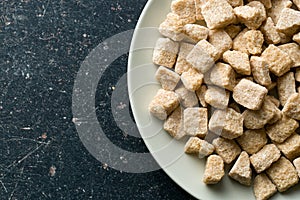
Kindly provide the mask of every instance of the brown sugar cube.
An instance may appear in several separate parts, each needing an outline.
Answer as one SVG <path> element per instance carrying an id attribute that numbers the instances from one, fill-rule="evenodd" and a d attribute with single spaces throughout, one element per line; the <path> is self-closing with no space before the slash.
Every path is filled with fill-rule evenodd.
<path id="1" fill-rule="evenodd" d="M 236 18 L 234 14 L 233 9 L 229 3 L 225 0 L 207 0 L 205 4 L 202 7 L 202 14 L 206 23 L 207 23 L 207 27 L 210 29 L 215 29 L 222 28 L 234 22 Z"/>
<path id="2" fill-rule="evenodd" d="M 193 108 L 186 108 L 184 111 L 184 130 L 187 135 L 193 136 L 197 136 L 202 138 L 206 136 L 208 129 L 208 113 L 207 108 L 203 108 L 195 107 Z"/>
<path id="3" fill-rule="evenodd" d="M 203 81 L 203 74 L 200 73 L 196 70 L 192 68 L 187 71 L 188 72 L 183 72 L 181 76 L 181 80 L 183 84 L 188 90 L 193 91 L 197 90 L 201 85 Z"/>
<path id="4" fill-rule="evenodd" d="M 264 20 L 266 19 L 266 12 L 264 7 L 262 3 L 257 1 L 253 1 L 255 2 L 251 2 L 245 6 L 241 6 L 234 8 L 234 12 L 240 22 L 244 24 L 250 29 L 254 29 L 254 30 L 259 28 Z"/>
<path id="5" fill-rule="evenodd" d="M 290 161 L 284 157 L 281 157 L 278 161 L 273 164 L 266 172 L 268 176 L 269 176 L 271 180 L 276 186 L 279 192 L 283 192 L 287 190 L 291 187 L 297 184 L 299 180 L 296 169 Z"/>
<path id="6" fill-rule="evenodd" d="M 300 135 L 296 134 L 298 133 L 293 133 L 290 137 L 286 139 L 283 143 L 277 144 L 276 145 L 281 152 L 289 159 L 292 160 L 299 156 L 300 156 Z"/>
<path id="7" fill-rule="evenodd" d="M 156 117 L 161 120 L 165 120 L 169 114 L 178 107 L 179 103 L 179 100 L 176 94 L 172 91 L 168 91 L 163 89 L 159 89 L 157 93 L 151 102 L 149 106 L 149 111 Z"/>
<path id="8" fill-rule="evenodd" d="M 244 185 L 249 186 L 251 185 L 252 171 L 250 167 L 250 163 L 249 156 L 247 153 L 248 152 L 242 151 L 240 155 L 235 163 L 231 169 L 229 173 L 229 176 L 240 183 Z"/>
<path id="9" fill-rule="evenodd" d="M 159 38 L 156 43 L 153 53 L 153 63 L 159 65 L 171 68 L 173 67 L 176 61 L 177 55 L 179 48 L 179 44 L 173 41 L 168 38 Z"/>
<path id="10" fill-rule="evenodd" d="M 203 4 L 203 0 L 195 0 L 196 15 L 196 20 L 204 20 L 201 10 L 203 9 L 201 8 Z"/>
<path id="11" fill-rule="evenodd" d="M 215 63 L 214 64 L 214 59 L 201 45 L 203 42 L 200 45 L 198 42 L 191 51 L 188 55 L 186 59 L 192 66 L 200 72 L 203 73 L 207 72 Z M 214 48 L 216 52 L 218 51 Z M 202 40 L 199 42 L 203 41 L 204 40 Z"/>
<path id="12" fill-rule="evenodd" d="M 181 86 L 175 90 L 175 92 L 178 96 L 181 107 L 182 105 L 185 108 L 197 106 L 198 104 L 198 100 L 196 95 L 195 92 L 193 92 L 187 89 L 183 86 Z"/>
<path id="13" fill-rule="evenodd" d="M 281 11 L 285 8 L 290 8 L 292 6 L 292 2 L 289 0 L 272 0 L 272 6 L 271 8 L 267 10 L 267 13 L 268 17 L 271 17 L 274 23 L 277 24 L 278 21 L 280 16 Z"/>
<path id="14" fill-rule="evenodd" d="M 175 66 L 175 72 L 179 74 L 183 74 L 181 73 L 188 71 L 193 66 L 189 63 L 188 63 L 186 59 L 188 54 L 189 54 L 192 49 L 193 49 L 194 45 L 186 43 L 181 43 L 180 48 L 178 55 L 178 57 Z"/>
<path id="15" fill-rule="evenodd" d="M 292 35 L 296 33 L 298 30 L 300 26 L 300 12 L 290 8 L 285 8 L 281 11 L 280 16 L 276 25 L 276 29 L 280 32 L 284 33 L 288 35 Z"/>
<path id="16" fill-rule="evenodd" d="M 203 178 L 204 179 L 202 179 L 205 184 L 215 184 L 221 181 L 221 180 L 225 174 L 224 169 L 224 162 L 220 156 L 216 155 L 210 155 L 207 159 L 204 173 Z"/>
<path id="17" fill-rule="evenodd" d="M 278 46 L 281 50 L 287 53 L 293 62 L 293 66 L 291 67 L 296 67 L 300 66 L 300 46 L 298 44 L 294 43 L 287 43 L 289 44 L 285 44 Z"/>
<path id="18" fill-rule="evenodd" d="M 196 92 L 196 94 L 202 107 L 207 107 L 207 102 L 205 100 L 205 95 L 207 90 L 207 86 L 205 85 L 201 85 L 201 86 Z"/>
<path id="19" fill-rule="evenodd" d="M 166 120 L 163 125 L 164 130 L 171 136 L 178 140 L 185 136 L 185 131 L 184 133 L 183 127 L 182 112 L 183 112 L 181 107 L 180 106 L 176 108 Z"/>
<path id="20" fill-rule="evenodd" d="M 300 32 L 296 34 L 295 34 L 292 39 L 299 44 L 300 44 Z"/>
<path id="21" fill-rule="evenodd" d="M 232 7 L 243 6 L 244 3 L 243 0 L 227 0 L 227 1 Z"/>
<path id="22" fill-rule="evenodd" d="M 185 148 L 185 153 L 193 154 L 197 154 L 199 158 L 202 158 L 211 154 L 214 152 L 214 146 L 206 141 L 201 139 L 197 137 L 190 137 L 186 144 L 185 145 L 184 150 Z"/>
<path id="23" fill-rule="evenodd" d="M 233 50 L 239 51 L 245 53 L 249 54 L 248 50 L 247 49 L 247 42 L 246 38 L 244 38 L 245 33 L 250 29 L 246 28 L 244 29 L 234 38 L 233 43 Z"/>
<path id="24" fill-rule="evenodd" d="M 267 62 L 269 66 L 269 70 L 277 76 L 281 76 L 285 73 L 288 72 L 293 65 L 293 62 L 286 52 L 285 52 L 281 50 L 277 47 L 275 45 L 271 44 L 264 50 L 261 56 Z"/>
<path id="25" fill-rule="evenodd" d="M 255 22 L 252 22 L 254 26 L 260 27 L 261 25 L 266 19 L 267 18 L 266 9 L 263 3 L 259 1 L 252 1 L 250 2 L 246 5 L 254 8 L 257 8 L 259 11 L 259 16 L 257 17 Z"/>
<path id="26" fill-rule="evenodd" d="M 183 28 L 183 33 L 184 33 L 196 43 L 203 39 L 206 40 L 208 36 L 209 30 L 207 27 L 196 24 L 186 24 Z"/>
<path id="27" fill-rule="evenodd" d="M 184 149 L 185 153 L 191 154 L 195 154 L 199 152 L 200 147 L 201 143 L 201 139 L 197 137 L 190 137 L 188 141 L 186 143 Z"/>
<path id="28" fill-rule="evenodd" d="M 241 114 L 230 108 L 225 109 L 227 110 L 216 110 L 211 117 L 209 121 L 209 130 L 225 138 L 229 139 L 233 139 L 238 137 L 242 135 L 243 133 L 243 119 L 242 114 Z"/>
<path id="29" fill-rule="evenodd" d="M 265 86 L 269 86 L 272 82 L 269 72 L 268 66 L 266 62 L 261 57 L 253 56 L 250 59 L 250 63 L 251 69 L 253 76 L 254 80 L 261 85 Z"/>
<path id="30" fill-rule="evenodd" d="M 265 173 L 260 173 L 262 174 L 259 174 L 254 178 L 253 187 L 254 194 L 257 200 L 267 200 L 274 195 L 277 191 L 276 187 L 272 182 L 267 176 Z"/>
<path id="31" fill-rule="evenodd" d="M 242 26 L 231 24 L 233 25 L 230 25 L 224 28 L 224 29 L 231 38 L 232 39 L 233 39 L 240 33 L 242 28 L 240 27 Z"/>
<path id="32" fill-rule="evenodd" d="M 258 110 L 261 106 L 264 99 L 268 91 L 265 87 L 262 86 L 244 78 L 234 87 L 233 92 L 233 98 L 236 102 L 245 107 L 252 110 Z"/>
<path id="33" fill-rule="evenodd" d="M 169 13 L 167 16 L 167 17 L 159 26 L 159 31 L 162 35 L 171 39 L 174 41 L 179 41 L 183 40 L 185 36 L 182 32 L 182 28 L 185 24 L 181 18 L 177 15 L 173 13 Z"/>
<path id="34" fill-rule="evenodd" d="M 171 6 L 171 11 L 176 14 L 186 23 L 194 23 L 196 20 L 196 9 L 194 0 L 174 0 L 176 1 L 172 1 Z"/>
<path id="35" fill-rule="evenodd" d="M 262 25 L 260 29 L 264 36 L 265 41 L 269 44 L 277 44 L 281 42 L 281 38 L 279 34 L 276 29 L 275 25 L 271 17 L 268 17 L 267 19 Z"/>
<path id="36" fill-rule="evenodd" d="M 265 7 L 266 9 L 270 9 L 272 7 L 272 3 L 271 0 L 248 0 L 248 2 L 256 1 L 260 1 Z"/>
<path id="37" fill-rule="evenodd" d="M 261 54 L 262 50 L 262 47 L 264 40 L 263 34 L 258 30 L 248 30 L 244 35 L 245 41 L 246 39 L 246 47 L 249 53 L 254 55 Z"/>
<path id="38" fill-rule="evenodd" d="M 211 30 L 209 33 L 209 43 L 211 43 L 218 51 L 220 55 L 224 53 L 226 51 L 232 48 L 232 40 L 230 36 L 228 35 L 226 31 L 222 30 Z"/>
<path id="39" fill-rule="evenodd" d="M 158 81 L 161 85 L 163 89 L 168 90 L 174 90 L 180 79 L 180 76 L 175 72 L 165 67 L 161 66 L 160 66 L 156 72 L 155 76 Z"/>
<path id="40" fill-rule="evenodd" d="M 273 144 L 267 144 L 260 150 L 256 153 L 250 156 L 250 161 L 257 173 L 260 173 L 267 169 L 275 162 L 279 159 L 281 154 L 280 153 L 279 149 Z"/>
<path id="41" fill-rule="evenodd" d="M 284 106 L 288 99 L 291 95 L 296 93 L 296 88 L 294 74 L 293 72 L 289 72 L 278 78 L 277 83 L 277 89 L 280 102 L 282 106 Z"/>
<path id="42" fill-rule="evenodd" d="M 223 63 L 218 62 L 213 68 L 210 73 L 210 81 L 214 84 L 218 86 L 222 87 L 231 91 L 232 91 L 235 85 L 236 80 L 235 77 L 236 76 L 234 71 L 232 67 L 230 65 Z"/>
<path id="43" fill-rule="evenodd" d="M 267 135 L 268 135 L 273 142 L 280 143 L 284 142 L 291 134 L 295 132 L 295 130 L 299 127 L 299 123 L 295 120 L 291 118 L 284 116 L 274 124 L 266 126 Z"/>
<path id="44" fill-rule="evenodd" d="M 297 68 L 295 74 L 295 80 L 298 82 L 300 82 L 300 68 Z"/>
<path id="45" fill-rule="evenodd" d="M 237 141 L 241 148 L 249 154 L 254 154 L 257 152 L 267 144 L 267 137 L 264 129 L 259 129 L 255 130 L 246 130 L 243 135 L 237 138 Z"/>
<path id="46" fill-rule="evenodd" d="M 196 45 L 203 49 L 206 52 L 210 55 L 210 57 L 214 59 L 214 61 L 218 60 L 220 57 L 220 53 L 217 48 L 210 43 L 206 40 L 202 40 L 200 41 L 196 44 Z"/>
<path id="47" fill-rule="evenodd" d="M 245 75 L 250 75 L 251 73 L 251 71 L 249 59 L 247 54 L 242 52 L 233 50 L 234 51 L 226 51 L 223 55 L 223 60 L 231 65 L 237 73 Z"/>
<path id="48" fill-rule="evenodd" d="M 296 120 L 300 120 L 300 97 L 299 93 L 294 93 L 296 94 L 292 94 L 288 99 L 282 110 L 283 114 L 287 116 Z"/>
<path id="49" fill-rule="evenodd" d="M 248 129 L 260 129 L 264 127 L 270 120 L 272 120 L 275 114 L 275 112 L 278 108 L 276 107 L 274 103 L 267 99 L 265 99 L 262 104 L 261 108 L 258 110 L 250 110 L 248 109 L 243 112 L 244 122 L 244 126 Z"/>
<path id="50" fill-rule="evenodd" d="M 300 157 L 299 157 L 295 159 L 294 158 L 293 163 L 297 171 L 299 178 L 300 176 Z"/>
<path id="51" fill-rule="evenodd" d="M 268 95 L 264 98 L 267 99 L 274 103 L 277 108 L 280 106 L 280 102 L 276 97 L 269 95 Z"/>
<path id="52" fill-rule="evenodd" d="M 212 106 L 216 108 L 223 109 L 227 108 L 229 101 L 230 93 L 224 89 L 222 88 L 211 86 L 209 86 L 205 94 L 205 102 L 206 102 Z"/>
<path id="53" fill-rule="evenodd" d="M 215 152 L 223 159 L 226 164 L 229 164 L 238 157 L 241 152 L 241 151 L 240 147 L 236 144 L 234 140 L 225 139 L 221 137 L 214 139 L 212 144 L 213 144 L 215 148 Z"/>

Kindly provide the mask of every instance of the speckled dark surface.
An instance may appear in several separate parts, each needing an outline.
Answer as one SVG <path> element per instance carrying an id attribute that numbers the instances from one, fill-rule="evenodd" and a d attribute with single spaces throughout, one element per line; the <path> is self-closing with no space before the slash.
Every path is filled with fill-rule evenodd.
<path id="1" fill-rule="evenodd" d="M 134 28 L 140 14 L 147 0 L 89 0 L 0 0 L 0 7 L 0 176 L 0 199 L 192 199 L 192 197 L 175 184 L 162 170 L 140 174 L 134 174 L 117 171 L 104 165 L 91 156 L 80 141 L 72 120 L 72 93 L 74 80 L 82 62 L 92 49 L 104 40 L 115 34 Z M 138 152 L 148 152 L 142 140 L 128 136 L 117 127 L 112 121 L 112 115 L 110 111 L 110 99 L 112 88 L 121 76 L 126 72 L 127 62 L 127 54 L 117 60 L 105 72 L 105 78 L 101 78 L 98 87 L 96 99 L 96 106 L 98 118 L 105 133 L 114 143 L 127 150 Z M 118 70 L 112 70 L 112 66 L 117 66 Z"/>

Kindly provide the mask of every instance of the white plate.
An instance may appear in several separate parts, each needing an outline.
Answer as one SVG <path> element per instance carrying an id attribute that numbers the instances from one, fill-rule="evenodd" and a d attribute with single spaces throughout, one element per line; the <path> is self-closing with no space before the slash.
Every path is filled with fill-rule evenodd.
<path id="1" fill-rule="evenodd" d="M 146 145 L 153 156 L 158 163 L 169 176 L 181 187 L 196 198 L 205 200 L 226 199 L 231 200 L 236 198 L 241 200 L 246 199 L 255 199 L 253 194 L 252 187 L 246 187 L 239 184 L 232 180 L 226 175 L 219 184 L 211 186 L 206 186 L 202 181 L 203 171 L 204 173 L 205 160 L 201 160 L 194 156 L 183 154 L 184 141 L 177 141 L 171 138 L 162 128 L 162 122 L 151 116 L 148 111 L 148 105 L 160 87 L 154 77 L 155 72 L 157 68 L 151 61 L 153 48 L 157 39 L 161 37 L 157 30 L 157 28 L 164 19 L 169 11 L 171 0 L 149 0 L 141 15 L 134 34 L 131 46 L 131 50 L 129 55 L 128 70 L 128 87 L 132 109 L 137 125 Z M 288 193 L 281 194 L 277 194 L 271 199 L 298 199 L 300 196 L 299 184 L 291 189 Z"/>

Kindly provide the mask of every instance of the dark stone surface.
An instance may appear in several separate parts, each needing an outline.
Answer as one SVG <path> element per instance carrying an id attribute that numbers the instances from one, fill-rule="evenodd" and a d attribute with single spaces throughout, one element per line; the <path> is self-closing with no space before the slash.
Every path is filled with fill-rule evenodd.
<path id="1" fill-rule="evenodd" d="M 79 138 L 72 120 L 72 93 L 74 80 L 82 62 L 92 49 L 104 40 L 115 34 L 134 28 L 141 11 L 147 0 L 136 1 L 132 0 L 116 0 L 0 0 L 0 199 L 192 199 L 192 197 L 175 184 L 162 170 L 140 174 L 134 174 L 117 171 L 100 163 L 86 150 Z M 105 72 L 105 77 L 99 82 L 96 99 L 96 106 L 98 118 L 105 133 L 115 144 L 126 150 L 136 152 L 148 152 L 142 140 L 128 136 L 113 123 L 110 107 L 110 99 L 113 87 L 126 71 L 127 61 L 127 55 L 123 55 L 112 64 Z"/>

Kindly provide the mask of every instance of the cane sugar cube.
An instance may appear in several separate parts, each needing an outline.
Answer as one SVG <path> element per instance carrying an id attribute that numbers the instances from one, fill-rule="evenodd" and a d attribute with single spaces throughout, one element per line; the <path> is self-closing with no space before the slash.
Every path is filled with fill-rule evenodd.
<path id="1" fill-rule="evenodd" d="M 295 159 L 294 158 L 293 163 L 297 171 L 299 178 L 300 176 L 300 157 L 299 157 Z"/>
<path id="2" fill-rule="evenodd" d="M 224 162 L 220 156 L 216 155 L 210 155 L 207 159 L 204 173 L 203 178 L 203 182 L 206 184 L 215 184 L 221 181 L 221 180 L 225 174 L 224 167 Z"/>
<path id="3" fill-rule="evenodd" d="M 149 109 L 152 114 L 159 119 L 164 120 L 166 119 L 169 114 L 178 107 L 179 103 L 179 100 L 176 94 L 172 91 L 167 91 L 163 89 L 159 89 L 157 93 L 151 102 L 149 106 Z"/>
<path id="4" fill-rule="evenodd" d="M 231 38 L 227 33 L 226 31 L 222 30 L 211 30 L 209 33 L 209 43 L 213 45 L 218 51 L 220 55 L 224 53 L 226 51 L 232 48 L 232 43 L 233 43 Z"/>
<path id="5" fill-rule="evenodd" d="M 268 66 L 265 60 L 260 57 L 254 56 L 253 55 L 250 59 L 250 63 L 251 69 L 253 76 L 254 80 L 261 85 L 265 86 L 269 86 L 272 82 L 269 72 Z"/>
<path id="6" fill-rule="evenodd" d="M 257 200 L 267 200 L 274 195 L 277 191 L 276 187 L 268 177 L 265 173 L 260 173 L 262 174 L 258 174 L 254 179 L 253 186 L 254 194 Z"/>
<path id="7" fill-rule="evenodd" d="M 268 17 L 267 19 L 262 25 L 260 29 L 264 36 L 265 41 L 269 44 L 277 44 L 281 42 L 281 38 L 279 33 L 277 31 L 274 23 L 271 17 Z"/>
<path id="8" fill-rule="evenodd" d="M 159 65 L 171 68 L 173 67 L 176 61 L 177 55 L 179 48 L 179 44 L 167 38 L 159 38 L 156 43 L 153 53 L 153 63 Z"/>
<path id="9" fill-rule="evenodd" d="M 288 35 L 292 35 L 296 33 L 299 30 L 300 26 L 300 12 L 290 8 L 284 8 L 280 14 L 280 16 L 276 25 L 276 29 L 279 31 Z"/>
<path id="10" fill-rule="evenodd" d="M 232 91 L 236 83 L 236 81 L 235 77 L 236 77 L 235 73 L 233 69 L 230 65 L 224 63 L 218 62 L 213 68 L 210 73 L 210 79 L 211 83 L 226 89 Z"/>
<path id="11" fill-rule="evenodd" d="M 285 141 L 291 134 L 295 132 L 295 130 L 299 127 L 299 123 L 295 120 L 286 116 L 284 116 L 274 124 L 266 126 L 266 128 L 267 134 L 272 141 L 277 143 L 281 143 Z"/>
<path id="12" fill-rule="evenodd" d="M 180 18 L 181 19 L 186 23 L 194 23 L 196 20 L 196 9 L 194 0 L 174 0 L 176 1 L 172 1 L 171 5 L 171 9 L 172 13 L 173 13 L 177 14 Z"/>
<path id="13" fill-rule="evenodd" d="M 225 138 L 229 139 L 233 139 L 238 137 L 242 135 L 243 133 L 243 115 L 230 108 L 225 109 L 227 110 L 216 110 L 211 117 L 210 121 L 209 122 L 209 130 Z"/>
<path id="14" fill-rule="evenodd" d="M 205 94 L 204 99 L 205 97 L 205 102 L 212 106 L 216 108 L 223 109 L 227 108 L 228 106 L 230 94 L 229 92 L 222 88 L 211 86 L 209 86 Z"/>
<path id="15" fill-rule="evenodd" d="M 287 53 L 293 62 L 293 66 L 291 67 L 296 67 L 300 66 L 300 46 L 298 44 L 294 43 L 288 43 L 286 44 L 285 44 L 278 46 L 281 50 Z"/>
<path id="16" fill-rule="evenodd" d="M 233 92 L 233 98 L 236 102 L 245 107 L 252 110 L 256 110 L 260 109 L 261 106 L 266 95 L 268 91 L 266 88 L 249 80 L 245 79 L 243 79 L 234 87 Z"/>
<path id="17" fill-rule="evenodd" d="M 234 51 L 226 51 L 223 55 L 223 60 L 231 65 L 237 73 L 245 75 L 249 75 L 251 74 L 251 70 L 250 65 L 249 58 L 247 54 L 242 52 L 233 50 Z"/>
<path id="18" fill-rule="evenodd" d="M 287 190 L 298 183 L 299 179 L 297 172 L 295 168 L 291 162 L 287 159 L 285 157 L 281 157 L 278 161 L 273 164 L 266 172 L 272 181 L 276 186 L 279 192 L 283 192 Z"/>
<path id="19" fill-rule="evenodd" d="M 267 144 L 267 138 L 266 133 L 264 129 L 258 129 L 256 130 L 246 130 L 243 135 L 237 138 L 237 141 L 241 148 L 249 154 L 254 154 L 257 152 Z"/>
<path id="20" fill-rule="evenodd" d="M 181 76 L 181 80 L 183 84 L 188 90 L 193 91 L 197 90 L 201 85 L 203 81 L 203 74 L 200 73 L 196 70 L 192 68 L 187 71 L 188 72 L 183 72 Z"/>
<path id="21" fill-rule="evenodd" d="M 180 48 L 177 59 L 175 66 L 175 71 L 176 73 L 181 75 L 184 72 L 188 71 L 193 66 L 189 63 L 188 63 L 186 59 L 191 50 L 193 49 L 194 45 L 187 43 L 181 43 L 180 46 Z"/>
<path id="22" fill-rule="evenodd" d="M 264 38 L 262 33 L 258 30 L 248 30 L 244 35 L 244 37 L 246 41 L 246 47 L 249 53 L 253 55 L 261 54 L 262 50 L 262 47 L 264 42 Z"/>
<path id="23" fill-rule="evenodd" d="M 185 131 L 184 133 L 183 126 L 182 113 L 183 111 L 181 107 L 177 107 L 165 121 L 163 125 L 164 130 L 171 136 L 178 140 L 185 136 Z"/>
<path id="24" fill-rule="evenodd" d="M 288 72 L 293 65 L 293 62 L 287 53 L 281 50 L 277 47 L 275 45 L 271 44 L 264 50 L 262 54 L 262 58 L 266 61 L 269 66 L 269 70 L 277 76 L 281 76 L 285 73 Z"/>
<path id="25" fill-rule="evenodd" d="M 184 130 L 187 135 L 193 136 L 197 136 L 202 138 L 206 136 L 208 129 L 208 113 L 207 108 L 203 108 L 195 107 L 193 108 L 186 108 L 184 111 Z"/>
<path id="26" fill-rule="evenodd" d="M 287 116 L 296 120 L 300 120 L 300 97 L 299 93 L 294 93 L 296 94 L 292 94 L 288 99 L 282 110 L 283 114 Z"/>
<path id="27" fill-rule="evenodd" d="M 180 79 L 180 76 L 175 72 L 165 67 L 161 66 L 160 66 L 157 71 L 155 75 L 156 78 L 161 85 L 163 89 L 168 90 L 174 90 L 178 83 Z"/>
<path id="28" fill-rule="evenodd" d="M 268 17 L 271 17 L 274 23 L 277 24 L 278 21 L 281 13 L 284 8 L 290 8 L 292 6 L 292 2 L 289 0 L 272 0 L 272 6 L 271 8 L 267 10 L 267 13 Z"/>
<path id="29" fill-rule="evenodd" d="M 175 90 L 175 92 L 177 95 L 181 106 L 185 107 L 183 108 L 194 107 L 198 105 L 198 100 L 196 95 L 195 92 L 191 91 L 187 89 L 183 86 L 181 86 Z"/>
<path id="30" fill-rule="evenodd" d="M 244 38 L 245 33 L 250 30 L 247 28 L 244 29 L 234 38 L 233 43 L 233 50 L 239 51 L 245 53 L 249 54 L 248 50 L 247 49 L 247 42 L 246 38 Z"/>
<path id="31" fill-rule="evenodd" d="M 197 154 L 199 158 L 202 158 L 211 154 L 214 152 L 214 146 L 206 141 L 201 139 L 197 137 L 190 137 L 186 144 L 185 145 L 185 153 L 193 154 Z"/>
<path id="32" fill-rule="evenodd" d="M 269 9 L 272 8 L 272 1 L 270 0 L 248 0 L 248 2 L 257 1 L 261 2 L 265 7 L 265 9 Z"/>
<path id="33" fill-rule="evenodd" d="M 299 44 L 300 44 L 300 32 L 296 34 L 295 34 L 292 39 Z"/>
<path id="34" fill-rule="evenodd" d="M 215 63 L 214 64 L 214 59 L 210 54 L 210 53 L 206 51 L 207 50 L 203 48 L 205 42 L 200 42 L 205 40 L 202 40 L 196 44 L 189 54 L 186 59 L 192 66 L 200 72 L 203 73 L 207 72 Z M 217 50 L 213 47 L 210 49 L 217 54 Z"/>
<path id="35" fill-rule="evenodd" d="M 295 159 L 295 158 L 300 156 L 300 135 L 296 134 L 298 133 L 293 133 L 290 137 L 286 139 L 283 143 L 277 144 L 276 145 L 281 152 L 289 159 L 291 160 Z"/>
<path id="36" fill-rule="evenodd" d="M 184 33 L 196 43 L 200 41 L 201 40 L 206 40 L 208 38 L 209 30 L 207 27 L 201 25 L 195 24 L 186 24 L 183 28 L 183 33 Z"/>
<path id="37" fill-rule="evenodd" d="M 202 14 L 207 25 L 209 29 L 217 29 L 222 28 L 234 22 L 236 18 L 234 14 L 233 9 L 229 3 L 225 0 L 208 0 L 202 7 Z"/>
<path id="38" fill-rule="evenodd" d="M 167 16 L 167 17 L 159 26 L 159 31 L 162 35 L 171 39 L 174 41 L 180 41 L 184 39 L 185 37 L 185 36 L 182 32 L 182 28 L 185 24 L 181 18 L 177 15 L 173 13 L 169 13 Z"/>
<path id="39" fill-rule="evenodd" d="M 282 106 L 284 106 L 288 99 L 291 95 L 296 93 L 296 88 L 294 74 L 293 72 L 289 72 L 278 78 L 277 83 L 277 89 L 280 102 Z"/>
<path id="40" fill-rule="evenodd" d="M 234 160 L 240 155 L 241 151 L 240 147 L 236 144 L 234 140 L 225 139 L 221 137 L 214 139 L 212 144 L 213 144 L 215 148 L 215 152 L 223 159 L 226 164 L 229 164 Z"/>
<path id="41" fill-rule="evenodd" d="M 205 85 L 201 85 L 201 86 L 196 92 L 196 94 L 199 100 L 201 106 L 203 107 L 207 107 L 207 102 L 205 100 L 205 95 L 207 90 L 207 86 Z"/>
<path id="42" fill-rule="evenodd" d="M 252 165 L 258 174 L 259 173 L 260 173 L 267 169 L 275 162 L 279 159 L 281 154 L 280 153 L 279 149 L 273 144 L 267 144 L 260 150 L 256 153 L 250 156 L 250 160 Z"/>
<path id="43" fill-rule="evenodd" d="M 244 185 L 249 186 L 251 185 L 252 171 L 251 167 L 250 169 L 250 163 L 249 156 L 244 150 L 240 155 L 231 169 L 229 173 L 229 176 L 240 183 Z"/>

